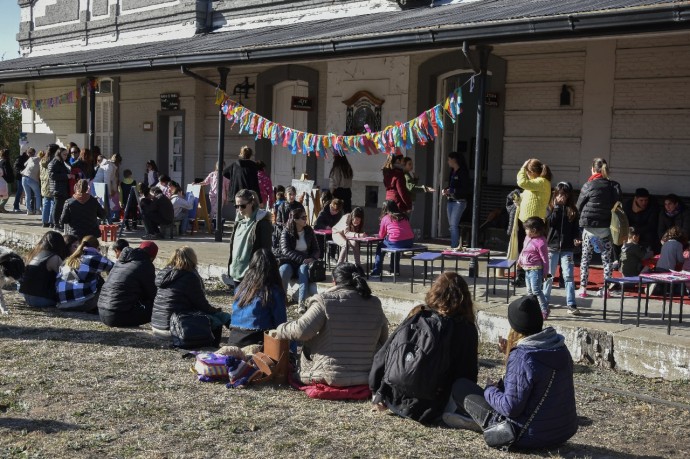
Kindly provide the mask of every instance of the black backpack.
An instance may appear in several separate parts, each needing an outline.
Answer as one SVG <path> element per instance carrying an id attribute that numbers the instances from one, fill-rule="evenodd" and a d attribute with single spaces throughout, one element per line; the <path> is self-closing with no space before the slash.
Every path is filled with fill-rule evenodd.
<path id="1" fill-rule="evenodd" d="M 453 337 L 454 321 L 428 309 L 423 309 L 404 321 L 389 338 L 375 356 L 369 380 L 371 390 L 389 409 L 401 416 L 406 417 L 422 422 L 431 422 L 438 414 L 438 406 L 444 406 L 447 400 L 439 400 L 439 395 L 444 389 L 444 385 L 448 384 L 448 375 L 450 371 L 451 342 Z"/>
<path id="2" fill-rule="evenodd" d="M 170 320 L 170 333 L 172 338 L 173 346 L 185 349 L 196 349 L 206 347 L 218 347 L 223 329 L 214 329 L 210 319 L 207 315 L 202 312 L 192 312 L 190 313 L 172 313 Z"/>

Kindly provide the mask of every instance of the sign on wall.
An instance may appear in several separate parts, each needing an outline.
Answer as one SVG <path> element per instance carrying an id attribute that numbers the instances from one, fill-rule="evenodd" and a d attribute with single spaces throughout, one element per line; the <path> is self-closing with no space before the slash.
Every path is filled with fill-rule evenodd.
<path id="1" fill-rule="evenodd" d="M 308 97 L 298 96 L 292 96 L 291 101 L 291 109 L 301 111 L 313 111 L 313 102 L 312 98 Z"/>
<path id="2" fill-rule="evenodd" d="M 497 93 L 495 93 L 487 92 L 485 98 L 485 105 L 491 107 L 498 107 L 499 105 L 499 98 Z"/>
<path id="3" fill-rule="evenodd" d="M 165 93 L 161 94 L 160 93 L 161 109 L 162 111 L 169 110 L 179 110 L 180 106 L 179 101 L 179 93 Z"/>

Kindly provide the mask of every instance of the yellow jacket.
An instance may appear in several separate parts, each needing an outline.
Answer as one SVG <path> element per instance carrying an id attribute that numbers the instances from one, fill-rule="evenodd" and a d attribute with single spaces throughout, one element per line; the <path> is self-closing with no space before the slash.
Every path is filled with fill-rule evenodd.
<path id="1" fill-rule="evenodd" d="M 546 212 L 549 200 L 551 196 L 551 185 L 549 181 L 542 177 L 538 177 L 533 179 L 529 178 L 525 169 L 521 168 L 517 175 L 517 185 L 524 190 L 521 194 L 521 200 L 519 214 L 519 220 L 524 222 L 531 217 L 540 217 L 543 221 L 546 216 Z"/>

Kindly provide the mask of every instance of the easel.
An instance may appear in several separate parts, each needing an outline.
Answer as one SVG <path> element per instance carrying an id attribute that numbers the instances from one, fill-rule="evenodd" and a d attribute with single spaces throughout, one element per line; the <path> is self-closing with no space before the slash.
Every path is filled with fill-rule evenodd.
<path id="1" fill-rule="evenodd" d="M 206 227 L 207 233 L 211 234 L 213 232 L 207 206 L 205 190 L 204 189 L 204 185 L 194 184 L 188 184 L 186 190 L 187 193 L 191 192 L 198 200 L 198 204 L 192 224 L 192 233 L 199 230 L 198 223 L 200 219 L 203 219 Z"/>
<path id="2" fill-rule="evenodd" d="M 302 174 L 299 180 L 293 179 L 291 184 L 296 190 L 297 199 L 303 198 L 301 202 L 307 213 L 308 222 L 312 225 L 318 215 L 315 210 L 315 203 L 317 202 L 315 198 L 315 191 L 318 191 L 314 187 L 314 181 L 309 179 L 307 174 Z"/>
<path id="3" fill-rule="evenodd" d="M 118 237 L 122 237 L 122 235 L 125 229 L 127 220 L 127 216 L 129 215 L 129 211 L 133 208 L 130 206 L 138 207 L 139 197 L 136 187 L 132 186 L 125 205 L 123 217 L 121 220 Z M 134 223 L 136 224 L 136 220 Z"/>

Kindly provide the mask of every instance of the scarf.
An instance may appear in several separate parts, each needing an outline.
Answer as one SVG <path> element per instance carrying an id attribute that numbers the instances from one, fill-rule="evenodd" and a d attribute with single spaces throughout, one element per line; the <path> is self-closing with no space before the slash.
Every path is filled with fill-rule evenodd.
<path id="1" fill-rule="evenodd" d="M 603 178 L 603 175 L 600 173 L 594 173 L 588 180 L 588 181 L 592 181 Z"/>

